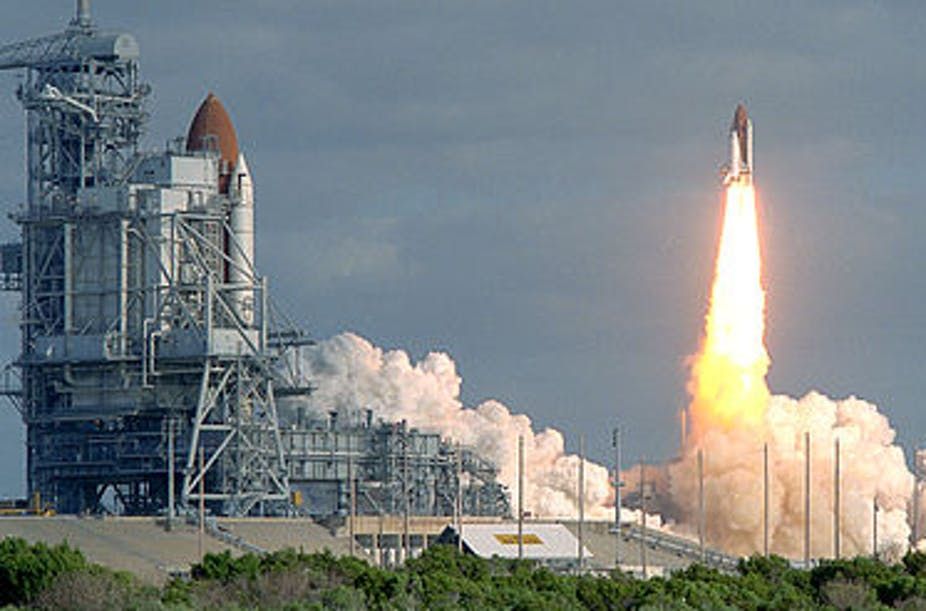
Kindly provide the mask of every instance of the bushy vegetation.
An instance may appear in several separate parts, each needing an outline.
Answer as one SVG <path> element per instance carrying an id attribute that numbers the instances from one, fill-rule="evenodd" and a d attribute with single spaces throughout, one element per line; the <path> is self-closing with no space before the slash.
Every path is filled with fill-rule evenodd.
<path id="1" fill-rule="evenodd" d="M 926 608 L 926 554 L 908 554 L 900 564 L 890 565 L 868 558 L 824 562 L 811 571 L 795 570 L 781 557 L 755 557 L 741 561 L 736 574 L 726 574 L 697 564 L 664 578 L 641 580 L 619 573 L 603 576 L 558 574 L 529 562 L 497 559 L 485 560 L 458 554 L 453 547 L 436 546 L 398 570 L 383 570 L 352 558 L 337 558 L 328 553 L 306 555 L 291 551 L 262 556 L 211 555 L 193 569 L 193 580 L 171 584 L 165 592 L 164 603 L 206 608 L 219 602 L 240 607 L 281 607 L 305 609 L 611 609 L 849 609 Z"/>
<path id="2" fill-rule="evenodd" d="M 21 604 L 31 602 L 37 595 L 48 587 L 58 575 L 87 568 L 87 562 L 81 553 L 65 544 L 52 547 L 39 543 L 32 545 L 21 539 L 15 538 L 8 538 L 0 542 L 0 604 L 5 605 Z"/>
<path id="3" fill-rule="evenodd" d="M 253 555 L 209 554 L 193 568 L 189 579 L 174 579 L 161 589 L 140 584 L 133 576 L 88 564 L 80 552 L 64 545 L 51 547 L 11 538 L 0 543 L 0 595 L 4 604 L 47 609 L 465 609 L 783 609 L 926 609 L 926 553 L 908 554 L 900 564 L 890 565 L 868 558 L 828 561 L 809 571 L 792 569 L 784 559 L 756 557 L 741 561 L 736 574 L 724 574 L 697 564 L 664 578 L 641 580 L 619 573 L 603 576 L 559 574 L 526 561 L 484 560 L 459 554 L 453 547 L 435 546 L 399 570 L 380 569 L 353 557 L 336 557 L 329 552 L 309 554 L 288 550 L 262 556 Z"/>
<path id="4" fill-rule="evenodd" d="M 42 543 L 30 544 L 19 538 L 8 538 L 0 541 L 0 606 L 8 607 L 27 606 L 40 609 L 101 609 L 140 608 L 160 605 L 161 592 L 156 588 L 144 585 L 131 575 L 89 563 L 81 552 L 64 543 L 56 546 L 48 546 Z"/>

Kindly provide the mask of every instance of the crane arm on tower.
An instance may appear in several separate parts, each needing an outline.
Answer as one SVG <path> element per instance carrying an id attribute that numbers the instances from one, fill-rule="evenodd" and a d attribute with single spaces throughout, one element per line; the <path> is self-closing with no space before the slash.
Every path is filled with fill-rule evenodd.
<path id="1" fill-rule="evenodd" d="M 73 44 L 81 34 L 77 31 L 69 31 L 11 44 L 0 47 L 0 70 L 6 70 L 33 67 L 73 58 L 77 46 Z"/>

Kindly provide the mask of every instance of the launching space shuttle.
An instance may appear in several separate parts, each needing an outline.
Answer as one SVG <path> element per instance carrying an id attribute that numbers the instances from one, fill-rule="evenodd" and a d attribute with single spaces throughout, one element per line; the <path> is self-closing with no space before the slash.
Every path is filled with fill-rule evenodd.
<path id="1" fill-rule="evenodd" d="M 730 142 L 730 158 L 729 163 L 724 165 L 722 172 L 724 185 L 735 183 L 751 185 L 754 171 L 753 154 L 753 131 L 752 124 L 745 107 L 742 103 L 737 105 L 729 132 Z"/>

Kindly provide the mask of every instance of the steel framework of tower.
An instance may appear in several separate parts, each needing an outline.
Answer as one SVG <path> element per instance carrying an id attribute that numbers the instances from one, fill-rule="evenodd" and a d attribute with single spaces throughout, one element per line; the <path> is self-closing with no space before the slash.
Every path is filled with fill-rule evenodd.
<path id="1" fill-rule="evenodd" d="M 25 78 L 17 93 L 27 116 L 27 203 L 13 216 L 21 229 L 22 245 L 2 248 L 3 289 L 21 291 L 21 353 L 15 364 L 21 375 L 19 389 L 8 389 L 27 426 L 28 493 L 39 493 L 62 512 L 95 511 L 105 497 L 124 513 L 154 513 L 167 507 L 168 483 L 176 480 L 180 508 L 196 507 L 201 489 L 211 510 L 228 515 L 284 512 L 290 506 L 288 476 L 273 394 L 287 342 L 299 343 L 299 331 L 273 332 L 266 280 L 258 275 L 230 225 L 241 194 L 218 189 L 221 161 L 216 151 L 142 153 L 137 146 L 146 121 L 144 101 L 150 88 L 138 79 L 139 48 L 132 35 L 103 33 L 91 23 L 88 0 L 77 1 L 77 15 L 64 32 L 0 48 L 0 70 L 23 69 Z M 175 435 L 175 456 L 167 457 L 167 434 Z M 199 471 L 199 452 L 204 453 L 205 470 Z"/>
<path id="2" fill-rule="evenodd" d="M 372 411 L 367 410 L 363 418 L 356 410 L 352 413 L 331 412 L 326 420 L 315 419 L 306 422 L 303 416 L 296 417 L 297 425 L 283 430 L 283 437 L 297 511 L 316 518 L 347 515 L 350 510 L 350 492 L 352 485 L 356 495 L 354 509 L 358 515 L 398 516 L 406 512 L 415 516 L 453 516 L 457 510 L 471 516 L 510 516 L 510 507 L 506 489 L 496 481 L 498 470 L 470 448 L 453 445 L 438 434 L 425 432 L 409 427 L 407 422 L 375 422 Z"/>
<path id="3" fill-rule="evenodd" d="M 342 422 L 306 422 L 304 397 L 313 390 L 301 371 L 301 346 L 309 343 L 304 333 L 271 305 L 266 280 L 254 269 L 254 185 L 227 113 L 211 93 L 195 116 L 186 141 L 155 153 L 139 151 L 149 88 L 139 80 L 137 43 L 129 34 L 101 32 L 90 21 L 89 0 L 77 0 L 77 14 L 65 32 L 0 48 L 0 70 L 24 70 L 18 94 L 27 118 L 27 202 L 12 216 L 21 228 L 21 243 L 0 245 L 0 289 L 21 292 L 21 352 L 16 362 L 1 371 L 0 390 L 17 407 L 27 427 L 28 495 L 39 494 L 60 513 L 108 510 L 129 514 L 193 512 L 202 498 L 212 513 L 236 516 L 263 514 L 343 515 L 351 479 L 360 495 L 357 510 L 365 514 L 448 515 L 456 510 L 478 515 L 509 515 L 506 489 L 496 482 L 497 470 L 468 448 L 453 448 L 437 434 L 408 429 L 405 423 Z M 277 398 L 290 415 L 281 427 Z M 291 487 L 310 505 L 290 497 Z"/>

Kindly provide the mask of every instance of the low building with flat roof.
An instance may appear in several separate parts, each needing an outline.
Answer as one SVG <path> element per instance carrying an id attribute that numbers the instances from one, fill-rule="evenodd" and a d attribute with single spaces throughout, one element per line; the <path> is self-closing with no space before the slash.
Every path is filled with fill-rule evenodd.
<path id="1" fill-rule="evenodd" d="M 522 558 L 538 561 L 544 564 L 560 567 L 573 567 L 577 565 L 579 556 L 579 541 L 562 523 L 526 523 L 523 527 L 521 538 Z M 496 557 L 514 559 L 519 558 L 518 531 L 516 523 L 505 522 L 484 524 L 465 524 L 462 529 L 462 551 L 484 558 Z M 443 531 L 438 539 L 439 543 L 458 545 L 460 536 L 454 525 L 450 525 Z M 582 559 L 588 562 L 593 556 L 586 546 L 582 546 Z"/>

